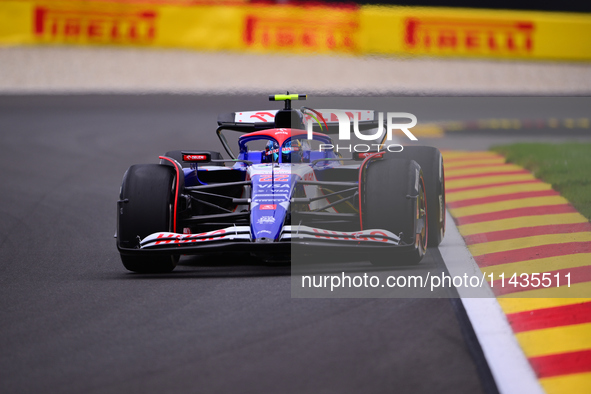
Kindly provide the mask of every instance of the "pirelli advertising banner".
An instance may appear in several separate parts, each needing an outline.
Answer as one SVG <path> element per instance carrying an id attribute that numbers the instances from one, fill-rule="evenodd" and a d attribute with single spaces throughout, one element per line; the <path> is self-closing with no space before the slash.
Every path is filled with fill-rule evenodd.
<path id="1" fill-rule="evenodd" d="M 27 1 L 0 1 L 0 45 L 43 44 L 144 46 L 187 48 L 199 50 L 244 51 L 264 53 L 281 52 L 300 54 L 331 53 L 370 55 L 374 54 L 406 56 L 413 55 L 554 60 L 591 60 L 591 15 L 584 14 L 486 10 L 373 6 L 352 7 L 268 5 L 233 2 L 145 1 Z"/>
<path id="2" fill-rule="evenodd" d="M 505 58 L 538 59 L 591 60 L 591 15 L 579 14 L 491 10 L 378 7 L 364 7 L 360 15 L 359 44 L 365 53 L 382 54 L 396 53 L 441 56 L 459 56 Z"/>

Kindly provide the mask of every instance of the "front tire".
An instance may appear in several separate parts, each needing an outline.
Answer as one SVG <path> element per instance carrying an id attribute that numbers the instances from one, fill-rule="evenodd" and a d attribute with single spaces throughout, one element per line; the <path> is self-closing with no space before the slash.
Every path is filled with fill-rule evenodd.
<path id="1" fill-rule="evenodd" d="M 362 209 L 362 224 L 365 229 L 385 229 L 397 235 L 402 234 L 401 243 L 412 246 L 403 252 L 392 253 L 388 248 L 381 249 L 376 248 L 369 258 L 374 265 L 418 264 L 425 254 L 427 243 L 427 226 L 426 197 L 423 176 L 420 166 L 414 160 L 396 159 L 387 160 L 379 159 L 369 163 L 365 171 L 365 196 Z"/>
<path id="2" fill-rule="evenodd" d="M 390 157 L 407 159 L 416 161 L 420 166 L 422 170 L 427 194 L 427 200 L 429 231 L 428 234 L 429 246 L 437 246 L 442 242 L 445 232 L 446 217 L 444 169 L 442 156 L 440 152 L 437 148 L 426 146 L 405 146 L 403 152 L 391 153 Z"/>
<path id="3" fill-rule="evenodd" d="M 156 164 L 132 165 L 126 173 L 123 180 L 118 208 L 118 229 L 117 234 L 119 245 L 124 248 L 139 248 L 139 240 L 151 234 L 158 232 L 176 232 L 173 225 L 175 175 L 170 167 Z M 124 267 L 131 271 L 141 273 L 159 273 L 170 272 L 175 268 L 179 258 L 177 255 L 152 255 L 147 257 L 121 253 L 121 259 Z"/>

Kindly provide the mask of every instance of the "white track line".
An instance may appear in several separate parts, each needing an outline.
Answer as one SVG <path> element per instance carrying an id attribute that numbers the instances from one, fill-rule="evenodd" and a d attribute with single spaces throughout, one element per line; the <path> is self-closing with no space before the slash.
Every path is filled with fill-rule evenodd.
<path id="1" fill-rule="evenodd" d="M 508 322 L 506 317 L 499 304 L 488 288 L 481 291 L 477 296 L 484 297 L 488 293 L 489 297 L 481 298 L 466 298 L 475 296 L 474 292 L 458 290 L 467 314 L 470 320 L 500 393 L 505 394 L 520 394 L 524 393 L 537 394 L 543 394 L 544 392 L 534 372 L 519 345 Z M 451 276 L 457 275 L 462 276 L 466 273 L 470 275 L 481 275 L 480 271 L 459 232 L 450 214 L 447 213 L 446 233 L 443 241 L 439 248 L 443 259 Z"/>

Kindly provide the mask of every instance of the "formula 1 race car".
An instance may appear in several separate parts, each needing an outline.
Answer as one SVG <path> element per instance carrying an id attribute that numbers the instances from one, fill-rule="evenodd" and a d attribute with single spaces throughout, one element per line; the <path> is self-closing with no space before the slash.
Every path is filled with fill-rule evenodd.
<path id="1" fill-rule="evenodd" d="M 343 157 L 328 134 L 338 133 L 339 123 L 332 110 L 292 109 L 291 100 L 305 100 L 305 95 L 270 95 L 270 101 L 285 101 L 284 108 L 280 110 L 237 112 L 219 115 L 216 133 L 230 158 L 225 160 L 219 152 L 194 149 L 171 151 L 159 157 L 160 164 L 141 164 L 131 166 L 124 175 L 117 207 L 117 247 L 124 265 L 128 270 L 143 273 L 168 272 L 174 269 L 181 255 L 234 252 L 248 254 L 265 262 L 287 262 L 292 260 L 292 248 L 312 254 L 338 250 L 355 253 L 377 265 L 416 264 L 424 257 L 427 246 L 438 246 L 445 232 L 445 192 L 442 156 L 436 148 L 421 146 L 402 146 L 394 152 L 379 148 L 362 152 L 351 151 L 351 157 Z M 355 130 L 361 133 L 382 128 L 383 119 L 376 120 L 373 111 L 346 111 L 355 121 Z M 239 131 L 237 155 L 231 148 L 223 131 Z"/>

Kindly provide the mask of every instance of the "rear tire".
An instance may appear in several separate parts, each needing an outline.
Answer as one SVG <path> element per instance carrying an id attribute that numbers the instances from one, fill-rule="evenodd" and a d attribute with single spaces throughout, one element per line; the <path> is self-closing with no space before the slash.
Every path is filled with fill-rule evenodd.
<path id="1" fill-rule="evenodd" d="M 173 221 L 175 174 L 170 167 L 156 164 L 132 165 L 124 176 L 121 190 L 120 201 L 118 208 L 118 229 L 117 234 L 119 245 L 125 248 L 139 248 L 139 240 L 151 234 L 158 232 L 176 232 L 173 226 Z M 121 254 L 121 260 L 126 269 L 140 273 L 159 273 L 170 272 L 175 268 L 179 258 L 177 255 L 163 255 L 141 256 Z"/>
<path id="2" fill-rule="evenodd" d="M 444 168 L 442 155 L 437 148 L 426 146 L 405 146 L 402 152 L 388 154 L 390 158 L 415 160 L 420 166 L 422 170 L 427 194 L 427 201 L 429 232 L 428 234 L 429 246 L 437 246 L 442 242 L 445 232 L 446 217 Z"/>
<path id="3" fill-rule="evenodd" d="M 402 159 L 371 161 L 365 171 L 365 196 L 362 211 L 362 223 L 364 229 L 385 229 L 397 235 L 402 233 L 401 242 L 408 245 L 414 245 L 411 250 L 397 253 L 385 248 L 381 250 L 376 248 L 369 258 L 374 265 L 389 266 L 399 264 L 418 264 L 425 254 L 427 242 L 427 219 L 426 215 L 424 182 L 421 168 L 415 161 Z"/>
<path id="4" fill-rule="evenodd" d="M 176 150 L 174 151 L 168 151 L 164 156 L 171 158 L 177 161 L 184 168 L 190 168 L 191 163 L 185 162 L 182 159 L 182 150 Z M 203 150 L 183 150 L 186 151 L 203 152 L 207 152 L 211 154 L 211 160 L 223 160 L 222 156 L 219 152 Z M 214 166 L 224 166 L 224 163 L 214 163 L 210 162 L 210 163 L 201 164 L 201 165 Z"/>

